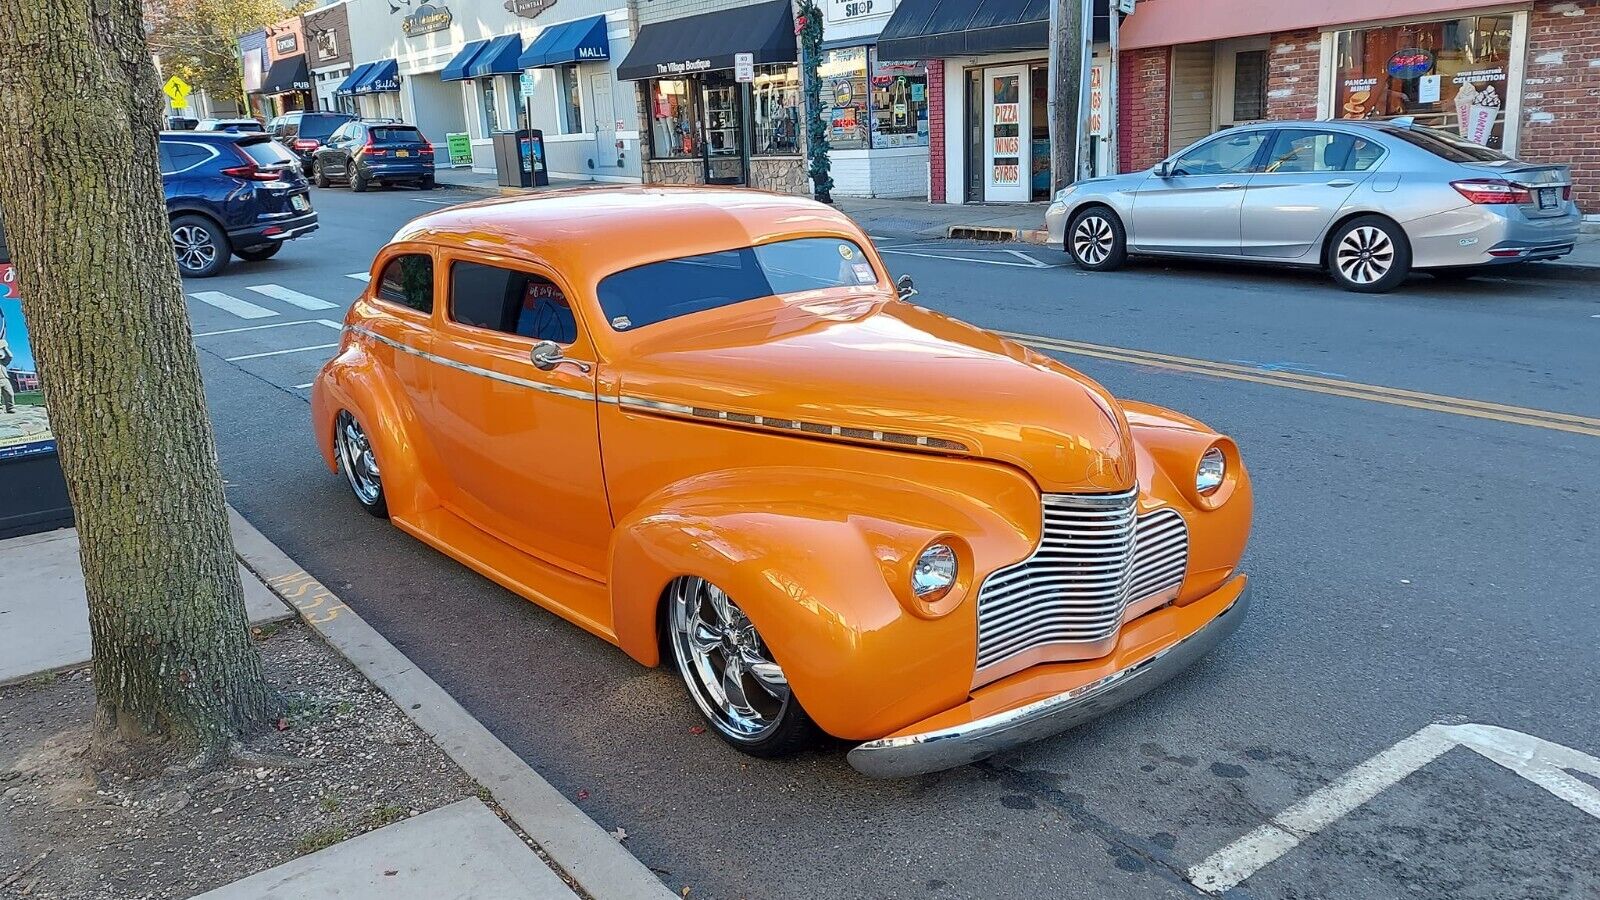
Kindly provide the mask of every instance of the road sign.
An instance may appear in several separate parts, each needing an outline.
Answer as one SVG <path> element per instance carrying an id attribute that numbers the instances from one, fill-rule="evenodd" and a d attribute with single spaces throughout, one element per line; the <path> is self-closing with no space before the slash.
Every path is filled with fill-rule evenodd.
<path id="1" fill-rule="evenodd" d="M 170 99 L 175 108 L 182 109 L 187 106 L 187 99 L 192 90 L 192 86 L 179 76 L 174 75 L 163 85 L 163 91 Z"/>
<path id="2" fill-rule="evenodd" d="M 748 83 L 754 81 L 754 68 L 753 53 L 735 53 L 735 77 L 737 82 Z"/>

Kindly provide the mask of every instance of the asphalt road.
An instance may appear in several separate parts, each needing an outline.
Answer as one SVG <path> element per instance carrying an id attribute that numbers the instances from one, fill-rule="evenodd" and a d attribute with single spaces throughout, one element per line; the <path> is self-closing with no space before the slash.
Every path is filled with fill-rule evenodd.
<path id="1" fill-rule="evenodd" d="M 916 278 L 920 303 L 992 328 L 1082 343 L 1061 357 L 1124 396 L 1172 406 L 1235 436 L 1255 479 L 1257 514 L 1246 566 L 1255 580 L 1257 605 L 1236 636 L 1173 683 L 1086 727 L 962 770 L 886 784 L 856 775 L 837 746 L 778 763 L 746 759 L 704 732 L 681 686 L 359 511 L 342 480 L 323 467 L 309 436 L 306 393 L 342 315 L 374 253 L 401 222 L 464 193 L 317 191 L 324 229 L 262 264 L 240 264 L 187 290 L 223 292 L 275 314 L 250 320 L 196 300 L 191 307 L 230 498 L 243 514 L 383 633 L 603 826 L 625 828 L 628 846 L 674 889 L 715 898 L 1202 897 L 1188 870 L 1298 802 L 1322 809 L 1345 773 L 1432 723 L 1484 723 L 1600 756 L 1597 632 L 1600 612 L 1600 429 L 1581 422 L 1600 413 L 1600 282 L 1542 271 L 1447 285 L 1423 277 L 1381 298 L 1342 293 L 1314 274 L 1195 264 L 1135 264 L 1119 274 L 1078 273 L 1059 252 L 885 237 L 889 265 Z M 1486 755 L 1457 747 L 1323 826 L 1295 833 L 1289 850 L 1233 888 L 1231 898 L 1479 897 L 1600 897 L 1600 821 Z M 283 287 L 336 307 L 310 310 L 249 287 Z M 1437 400 L 1343 384 L 1441 394 Z M 1594 792 L 1600 773 L 1567 777 Z M 1105 347 L 1148 352 L 1108 359 Z"/>

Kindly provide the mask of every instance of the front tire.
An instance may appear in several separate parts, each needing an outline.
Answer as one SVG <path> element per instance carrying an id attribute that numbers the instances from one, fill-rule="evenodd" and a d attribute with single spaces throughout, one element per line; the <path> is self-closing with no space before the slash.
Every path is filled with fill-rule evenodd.
<path id="1" fill-rule="evenodd" d="M 1127 252 L 1125 229 L 1117 216 L 1107 208 L 1095 206 L 1081 211 L 1072 218 L 1065 233 L 1065 249 L 1079 268 L 1090 271 L 1110 271 L 1121 267 L 1126 260 Z"/>
<path id="2" fill-rule="evenodd" d="M 361 425 L 349 411 L 340 411 L 335 423 L 334 436 L 336 456 L 356 499 L 370 515 L 387 519 L 388 511 L 378 464 L 370 441 Z"/>
<path id="3" fill-rule="evenodd" d="M 326 173 L 320 161 L 314 165 L 314 183 L 319 188 L 325 188 L 329 187 L 330 183 Z"/>
<path id="4" fill-rule="evenodd" d="M 170 231 L 179 270 L 185 277 L 206 278 L 219 274 L 228 263 L 231 247 L 225 232 L 214 221 L 198 215 L 187 215 L 171 220 Z"/>
<path id="5" fill-rule="evenodd" d="M 1404 231 L 1390 220 L 1379 216 L 1361 216 L 1349 221 L 1333 235 L 1329 245 L 1327 264 L 1330 275 L 1337 285 L 1349 291 L 1368 293 L 1383 293 L 1398 287 L 1408 276 L 1411 266 L 1411 252 Z"/>
<path id="6" fill-rule="evenodd" d="M 754 626 L 732 598 L 715 585 L 699 577 L 681 577 L 668 590 L 667 633 L 676 666 L 702 715 L 724 741 L 749 755 L 770 758 L 792 755 L 816 740 L 817 728 L 793 694 L 786 678 Z"/>

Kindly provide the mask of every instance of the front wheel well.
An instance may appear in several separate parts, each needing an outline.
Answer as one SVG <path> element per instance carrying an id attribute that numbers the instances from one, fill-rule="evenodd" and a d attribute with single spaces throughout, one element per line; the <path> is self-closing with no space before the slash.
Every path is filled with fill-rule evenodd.
<path id="1" fill-rule="evenodd" d="M 1335 236 L 1345 225 L 1357 219 L 1370 217 L 1384 220 L 1394 227 L 1409 244 L 1403 226 L 1391 217 L 1382 213 L 1371 211 L 1355 211 L 1347 214 L 1334 221 L 1328 228 L 1324 236 L 1320 256 L 1320 265 L 1323 270 L 1327 270 L 1331 266 L 1330 255 L 1333 248 L 1333 240 Z"/>
<path id="2" fill-rule="evenodd" d="M 1066 250 L 1070 237 L 1071 227 L 1074 220 L 1085 211 L 1096 209 L 1104 210 L 1108 214 L 1113 217 L 1125 228 L 1126 224 L 1121 221 L 1121 217 L 1113 207 L 1103 201 L 1095 200 L 1086 202 L 1072 209 L 1064 220 L 1062 250 Z"/>

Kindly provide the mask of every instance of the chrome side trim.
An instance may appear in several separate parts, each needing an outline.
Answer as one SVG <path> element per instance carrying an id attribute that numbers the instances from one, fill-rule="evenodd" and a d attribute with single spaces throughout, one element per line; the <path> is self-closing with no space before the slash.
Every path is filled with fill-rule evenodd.
<path id="1" fill-rule="evenodd" d="M 855 769 L 870 777 L 895 778 L 933 772 L 971 763 L 1011 747 L 1048 737 L 1097 717 L 1153 689 L 1207 654 L 1237 629 L 1251 602 L 1251 585 L 1247 582 L 1234 602 L 1198 630 L 1169 647 L 1116 672 L 1062 693 L 964 724 L 938 730 L 869 741 L 849 750 L 848 761 Z"/>
<path id="2" fill-rule="evenodd" d="M 616 402 L 623 407 L 692 418 L 720 421 L 778 431 L 795 432 L 822 437 L 842 437 L 848 439 L 907 447 L 966 452 L 970 449 L 960 442 L 942 438 L 898 432 L 862 429 L 844 426 L 686 405 L 632 396 L 621 396 Z"/>
<path id="3" fill-rule="evenodd" d="M 596 393 L 554 386 L 482 368 L 450 359 L 415 348 L 358 326 L 347 326 L 346 331 L 363 336 L 411 355 L 419 357 L 459 371 L 542 392 L 569 398 L 590 401 L 600 399 Z"/>

